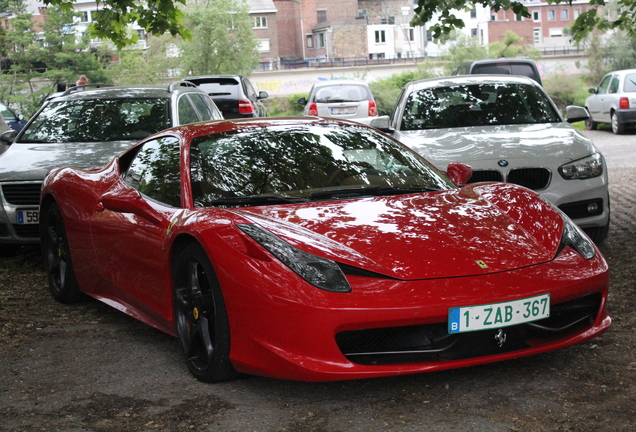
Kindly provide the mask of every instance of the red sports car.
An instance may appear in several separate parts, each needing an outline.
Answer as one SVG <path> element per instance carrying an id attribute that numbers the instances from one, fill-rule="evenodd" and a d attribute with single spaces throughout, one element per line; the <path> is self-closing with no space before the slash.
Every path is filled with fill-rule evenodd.
<path id="1" fill-rule="evenodd" d="M 533 191 L 505 183 L 479 183 L 463 186 L 471 172 L 464 166 L 450 164 L 448 174 L 453 182 L 415 153 L 383 133 L 360 124 L 316 118 L 283 118 L 208 122 L 169 129 L 140 142 L 105 167 L 88 170 L 65 168 L 51 171 L 43 186 L 41 201 L 41 234 L 49 282 L 54 298 L 65 303 L 80 300 L 85 293 L 180 339 L 190 371 L 200 380 L 210 382 L 230 379 L 241 373 L 308 381 L 352 379 L 440 370 L 510 359 L 557 349 L 598 336 L 612 323 L 607 311 L 608 266 L 596 247 L 568 218 Z"/>

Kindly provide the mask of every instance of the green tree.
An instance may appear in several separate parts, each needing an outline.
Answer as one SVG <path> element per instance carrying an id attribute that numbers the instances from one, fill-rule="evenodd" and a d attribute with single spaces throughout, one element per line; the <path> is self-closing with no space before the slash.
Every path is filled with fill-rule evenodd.
<path id="1" fill-rule="evenodd" d="M 91 24 L 91 34 L 95 37 L 110 39 L 118 49 L 138 42 L 138 34 L 128 32 L 128 27 L 135 23 L 145 29 L 147 33 L 159 35 L 167 32 L 174 36 L 179 35 L 185 39 L 191 38 L 191 33 L 183 23 L 183 14 L 178 8 L 178 4 L 185 5 L 186 0 L 142 0 L 138 1 L 126 0 L 100 0 L 98 3 L 100 7 L 100 11 L 96 18 Z M 69 11 L 73 9 L 74 0 L 43 0 L 46 5 L 60 6 L 64 10 Z"/>
<path id="2" fill-rule="evenodd" d="M 191 40 L 184 40 L 179 44 L 180 54 L 180 67 L 187 74 L 219 74 L 228 73 L 249 75 L 258 64 L 258 42 L 252 31 L 253 24 L 249 14 L 248 4 L 240 0 L 200 0 L 189 4 L 185 12 L 185 24 L 192 30 L 193 36 Z"/>
<path id="3" fill-rule="evenodd" d="M 448 39 L 452 30 L 465 27 L 465 23 L 454 14 L 459 10 L 470 10 L 479 5 L 497 11 L 502 10 L 511 10 L 518 16 L 531 17 L 526 2 L 511 0 L 418 0 L 418 5 L 415 9 L 415 16 L 411 22 L 412 26 L 423 26 L 437 17 L 438 22 L 429 28 L 433 35 L 434 39 L 444 41 Z M 609 18 L 593 8 L 581 14 L 575 21 L 571 29 L 573 39 L 578 42 L 583 40 L 595 27 L 600 30 L 617 29 L 624 30 L 631 37 L 636 37 L 636 0 L 618 0 L 611 2 L 617 6 L 616 13 Z M 590 0 L 589 4 L 593 6 L 604 6 L 608 3 L 604 0 Z M 571 4 L 572 0 L 547 0 L 549 4 Z"/>

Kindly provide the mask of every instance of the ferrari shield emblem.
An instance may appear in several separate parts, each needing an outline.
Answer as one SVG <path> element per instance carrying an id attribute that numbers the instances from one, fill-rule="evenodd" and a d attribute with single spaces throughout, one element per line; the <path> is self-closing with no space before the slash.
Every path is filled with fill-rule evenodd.
<path id="1" fill-rule="evenodd" d="M 482 269 L 487 269 L 489 268 L 487 264 L 483 261 L 482 260 L 478 260 L 474 262 Z"/>

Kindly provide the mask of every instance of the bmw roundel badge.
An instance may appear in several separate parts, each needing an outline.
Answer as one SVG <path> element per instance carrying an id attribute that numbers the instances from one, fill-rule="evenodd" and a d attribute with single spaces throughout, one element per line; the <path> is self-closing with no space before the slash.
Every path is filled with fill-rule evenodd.
<path id="1" fill-rule="evenodd" d="M 498 164 L 501 167 L 505 167 L 509 165 L 508 161 L 504 160 L 500 160 L 499 159 Z"/>

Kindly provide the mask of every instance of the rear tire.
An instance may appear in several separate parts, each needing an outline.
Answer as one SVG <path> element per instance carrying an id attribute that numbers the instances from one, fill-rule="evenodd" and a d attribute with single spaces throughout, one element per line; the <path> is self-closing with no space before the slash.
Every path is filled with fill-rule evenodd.
<path id="1" fill-rule="evenodd" d="M 616 134 L 623 134 L 625 130 L 625 125 L 619 121 L 618 117 L 616 113 L 617 112 L 612 112 L 611 117 L 611 121 L 612 131 Z"/>
<path id="2" fill-rule="evenodd" d="M 64 303 L 73 303 L 82 300 L 83 295 L 79 289 L 75 276 L 62 215 L 57 204 L 52 204 L 46 211 L 44 220 L 43 235 L 42 239 L 46 272 L 51 292 L 54 298 L 58 301 Z"/>
<path id="3" fill-rule="evenodd" d="M 585 126 L 587 130 L 596 130 L 598 126 L 598 123 L 594 121 L 593 120 L 591 116 L 589 118 L 585 120 Z"/>
<path id="4" fill-rule="evenodd" d="M 239 377 L 229 360 L 230 348 L 230 327 L 222 293 L 213 268 L 203 248 L 198 243 L 190 243 L 176 253 L 173 270 L 174 280 L 174 291 L 173 296 L 174 316 L 178 338 L 186 358 L 186 363 L 191 373 L 199 380 L 205 382 L 217 382 L 230 380 Z"/>

